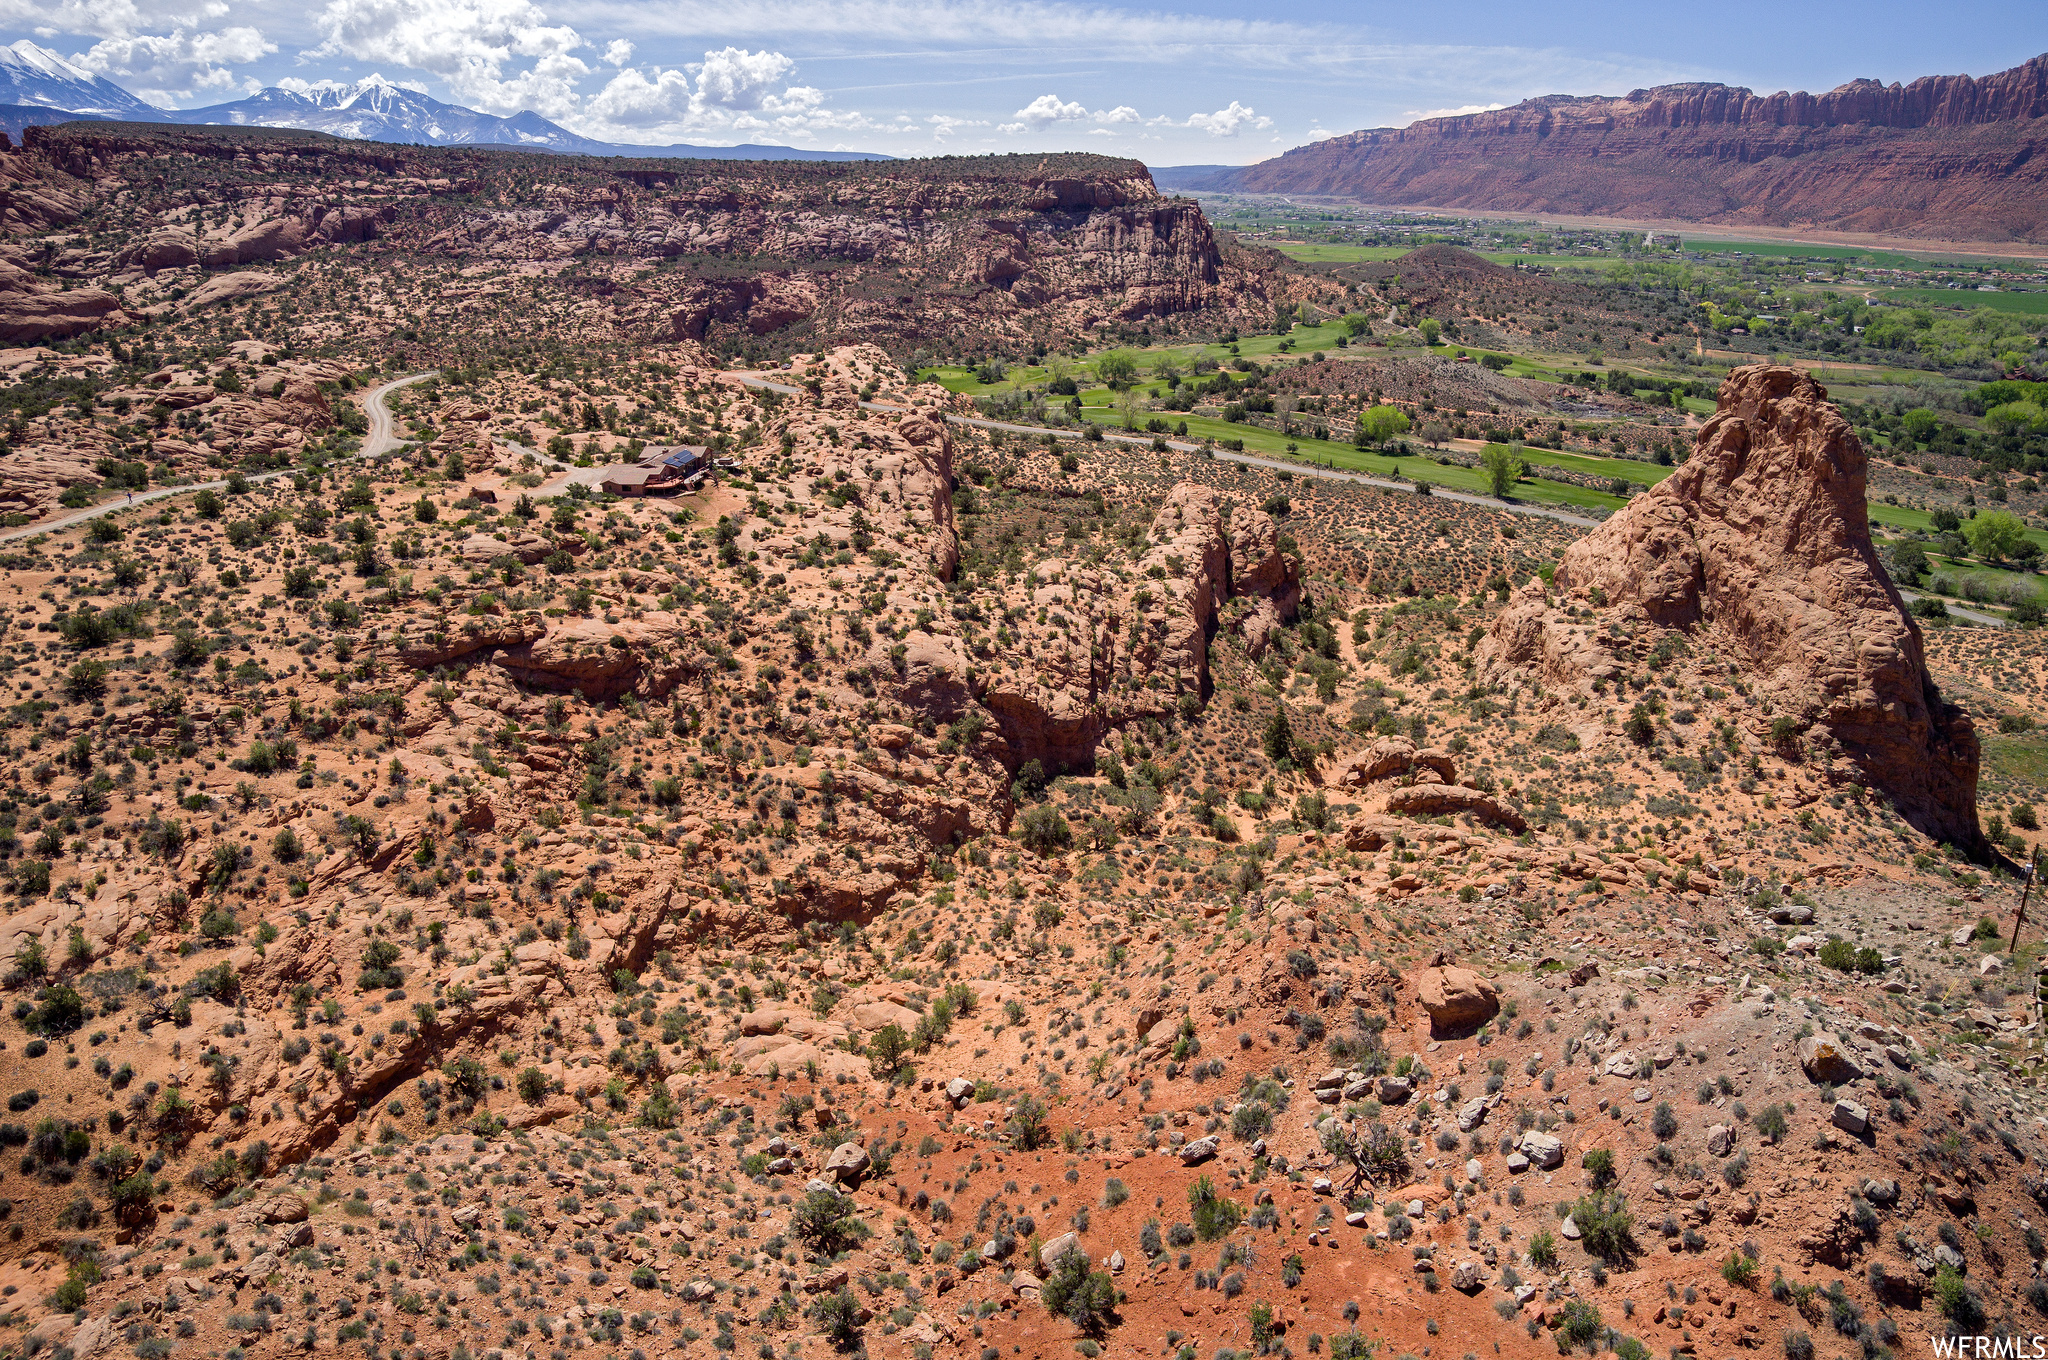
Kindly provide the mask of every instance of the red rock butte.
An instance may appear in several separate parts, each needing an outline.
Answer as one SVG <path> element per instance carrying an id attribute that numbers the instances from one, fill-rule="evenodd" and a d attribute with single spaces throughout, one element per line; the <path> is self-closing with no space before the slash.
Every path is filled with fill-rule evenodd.
<path id="1" fill-rule="evenodd" d="M 1969 718 L 1940 696 L 1927 670 L 1922 637 L 1873 551 L 1865 499 L 1866 457 L 1859 441 L 1817 381 L 1791 368 L 1755 364 L 1732 371 L 1686 465 L 1563 553 L 1550 587 L 1531 581 L 1495 622 L 1488 644 L 1490 661 L 1507 668 L 1534 667 L 1556 684 L 1591 687 L 1630 679 L 1608 633 L 1587 618 L 1692 634 L 1734 655 L 1753 681 L 1746 725 L 1787 740 L 1785 718 L 1815 744 L 1817 759 L 1841 758 L 1854 767 L 1854 780 L 1887 791 L 1910 822 L 1939 839 L 1966 847 L 1977 844 L 1978 741 Z"/>

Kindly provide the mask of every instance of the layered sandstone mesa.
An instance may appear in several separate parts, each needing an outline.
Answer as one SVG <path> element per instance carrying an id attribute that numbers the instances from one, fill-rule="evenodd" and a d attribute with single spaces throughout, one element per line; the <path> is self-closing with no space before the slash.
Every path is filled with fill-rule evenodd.
<path id="1" fill-rule="evenodd" d="M 2048 231 L 2042 150 L 2048 146 L 2048 55 L 1988 76 L 1929 76 L 1902 86 L 1857 79 L 1826 93 L 1784 92 L 1763 96 L 1743 88 L 1698 83 L 1639 89 L 1617 97 L 1547 95 L 1506 108 L 1353 132 L 1308 144 L 1253 166 L 1229 169 L 1179 187 L 1346 197 L 1371 203 L 1610 216 L 1638 220 L 1802 225 L 1943 239 L 2040 241 Z"/>
<path id="2" fill-rule="evenodd" d="M 1693 635 L 1739 660 L 1762 703 L 1745 711 L 1753 731 L 1767 732 L 1776 716 L 1791 716 L 1823 750 L 1834 747 L 1926 834 L 1963 846 L 1977 844 L 1978 741 L 1967 715 L 1941 700 L 1925 664 L 1921 636 L 1872 550 L 1865 497 L 1866 459 L 1860 443 L 1818 383 L 1792 368 L 1753 365 L 1732 372 L 1687 464 L 1565 552 L 1554 574 L 1555 607 L 1539 580 L 1525 584 L 1482 645 L 1482 661 L 1499 672 L 1535 668 L 1552 684 L 1588 688 L 1624 669 L 1605 623 L 1614 617 Z M 1590 603 L 1601 611 L 1595 624 L 1571 616 Z"/>

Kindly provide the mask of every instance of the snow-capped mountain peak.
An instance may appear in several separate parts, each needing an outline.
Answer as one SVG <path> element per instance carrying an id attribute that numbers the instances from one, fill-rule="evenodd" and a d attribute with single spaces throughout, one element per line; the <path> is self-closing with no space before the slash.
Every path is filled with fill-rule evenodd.
<path id="1" fill-rule="evenodd" d="M 156 108 L 103 77 L 70 62 L 25 38 L 10 46 L 0 46 L 0 103 L 53 108 L 112 117 L 147 118 L 159 114 Z"/>

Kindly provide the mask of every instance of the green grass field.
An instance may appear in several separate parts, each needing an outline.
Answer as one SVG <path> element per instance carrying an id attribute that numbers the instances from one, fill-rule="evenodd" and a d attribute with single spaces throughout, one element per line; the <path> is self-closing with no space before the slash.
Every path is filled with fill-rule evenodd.
<path id="1" fill-rule="evenodd" d="M 1524 458 L 1529 464 L 1556 467 L 1580 474 L 1611 479 L 1618 478 L 1647 486 L 1657 484 L 1673 471 L 1671 467 L 1632 460 L 1571 453 L 1525 445 Z"/>
<path id="2" fill-rule="evenodd" d="M 1419 247 L 1358 246 L 1323 243 L 1261 242 L 1295 260 L 1307 263 L 1351 263 L 1399 259 Z M 1549 267 L 1570 267 L 1594 269 L 1609 269 L 1626 261 L 1594 256 L 1540 255 L 1526 253 L 1474 251 L 1494 263 L 1505 265 L 1516 263 Z"/>
<path id="3" fill-rule="evenodd" d="M 1874 296 L 1903 305 L 1945 308 L 1983 308 L 2015 314 L 2048 316 L 2048 292 L 2003 292 L 1989 293 L 1966 290 L 1930 288 L 1892 288 L 1878 291 Z"/>
<path id="4" fill-rule="evenodd" d="M 1943 259 L 1957 259 L 1932 253 L 1922 256 L 1850 246 L 1835 246 L 1792 243 L 1697 239 L 1680 234 L 1684 251 L 1705 254 L 1742 254 L 1791 258 L 1816 258 L 1860 262 L 1874 267 L 1915 269 Z"/>
<path id="5" fill-rule="evenodd" d="M 1360 246 L 1320 243 L 1271 242 L 1263 243 L 1297 261 L 1312 263 L 1348 263 L 1397 259 L 1411 252 L 1416 247 L 1402 246 Z"/>

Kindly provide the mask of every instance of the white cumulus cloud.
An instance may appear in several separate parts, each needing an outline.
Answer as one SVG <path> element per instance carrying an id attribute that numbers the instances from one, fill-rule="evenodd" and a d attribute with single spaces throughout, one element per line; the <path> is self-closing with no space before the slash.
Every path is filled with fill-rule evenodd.
<path id="1" fill-rule="evenodd" d="M 1214 137 L 1233 137 L 1246 128 L 1261 130 L 1271 129 L 1274 125 L 1270 118 L 1258 115 L 1255 110 L 1233 99 L 1226 108 L 1208 114 L 1198 113 L 1190 115 L 1184 126 L 1206 132 Z"/>
<path id="2" fill-rule="evenodd" d="M 577 131 L 596 138 L 628 141 L 745 138 L 767 135 L 799 137 L 825 130 L 861 130 L 879 126 L 864 115 L 836 113 L 825 108 L 826 95 L 814 87 L 787 83 L 797 66 L 794 60 L 777 51 L 731 47 L 704 53 L 704 60 L 678 68 L 622 69 L 568 121 Z"/>
<path id="3" fill-rule="evenodd" d="M 778 52 L 764 50 L 756 52 L 728 46 L 719 52 L 706 52 L 704 62 L 690 66 L 698 81 L 698 96 L 701 104 L 736 110 L 760 109 L 773 94 L 775 84 L 795 68 L 795 61 Z"/>
<path id="4" fill-rule="evenodd" d="M 254 27 L 234 27 L 214 32 L 188 32 L 180 27 L 167 34 L 134 34 L 104 38 L 88 50 L 71 58 L 76 64 L 122 84 L 145 99 L 160 102 L 187 97 L 199 91 L 231 89 L 239 83 L 232 67 L 257 60 L 278 48 Z"/>
<path id="5" fill-rule="evenodd" d="M 1001 124 L 996 131 L 1012 135 L 1041 132 L 1058 124 L 1090 122 L 1100 125 L 1109 124 L 1138 123 L 1142 118 L 1134 108 L 1122 105 L 1108 110 L 1090 110 L 1080 102 L 1063 100 L 1057 94 L 1048 93 L 1039 96 L 1012 115 L 1013 121 Z"/>
<path id="6" fill-rule="evenodd" d="M 405 65 L 440 78 L 460 102 L 503 115 L 529 109 L 553 119 L 573 112 L 579 103 L 576 86 L 592 69 L 573 53 L 588 46 L 573 27 L 551 23 L 543 10 L 529 0 L 329 0 L 316 19 L 325 40 L 305 55 L 312 57 L 344 55 L 367 61 Z M 533 65 L 507 76 L 507 67 L 529 58 Z"/>
<path id="7" fill-rule="evenodd" d="M 587 115 L 608 124 L 635 128 L 656 127 L 687 120 L 691 110 L 692 92 L 687 74 L 683 71 L 655 68 L 649 75 L 634 69 L 620 71 L 586 106 Z"/>
<path id="8" fill-rule="evenodd" d="M 607 44 L 604 56 L 606 64 L 616 67 L 623 67 L 630 61 L 635 49 L 634 44 L 628 39 L 614 39 Z"/>
<path id="9" fill-rule="evenodd" d="M 1497 103 L 1469 104 L 1461 106 L 1421 111 L 1408 111 L 1400 115 L 1399 127 L 1420 120 L 1463 116 L 1503 108 L 1504 104 Z"/>
<path id="10" fill-rule="evenodd" d="M 0 0 L 0 29 L 26 29 L 46 38 L 62 33 L 104 37 L 126 36 L 147 26 L 133 0 L 19 0 Z"/>

